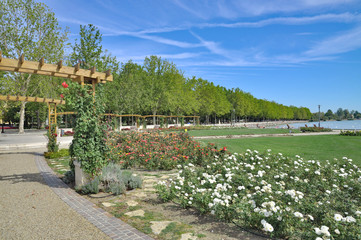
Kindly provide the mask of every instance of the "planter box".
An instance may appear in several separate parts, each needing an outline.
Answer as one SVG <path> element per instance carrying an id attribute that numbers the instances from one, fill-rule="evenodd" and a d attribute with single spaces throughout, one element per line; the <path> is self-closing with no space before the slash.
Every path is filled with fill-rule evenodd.
<path id="1" fill-rule="evenodd" d="M 75 160 L 76 161 L 73 161 L 75 168 L 75 187 L 80 187 L 90 182 L 90 178 L 89 175 L 84 172 L 81 168 L 81 163 Z"/>

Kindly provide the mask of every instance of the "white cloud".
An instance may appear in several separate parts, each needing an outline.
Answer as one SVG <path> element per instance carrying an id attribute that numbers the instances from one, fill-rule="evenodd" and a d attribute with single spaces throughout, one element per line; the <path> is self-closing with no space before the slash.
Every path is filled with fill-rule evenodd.
<path id="1" fill-rule="evenodd" d="M 349 6 L 353 4 L 357 4 L 359 0 L 281 0 L 274 0 L 270 1 L 264 0 L 236 0 L 228 1 L 220 0 L 216 1 L 200 0 L 195 1 L 193 0 L 173 0 L 173 3 L 183 10 L 203 20 L 220 17 L 228 19 L 232 19 L 240 17 L 259 16 L 269 14 L 280 13 L 301 12 L 317 10 L 323 11 L 326 9 L 338 9 L 343 6 Z"/>
<path id="2" fill-rule="evenodd" d="M 343 22 L 347 23 L 352 22 L 361 22 L 361 15 L 358 14 L 356 15 L 348 13 L 344 13 L 340 14 L 324 14 L 315 16 L 305 17 L 286 17 L 272 18 L 264 20 L 253 22 L 242 22 L 230 23 L 200 24 L 199 27 L 221 27 L 230 28 L 251 27 L 263 27 L 269 25 L 279 24 L 292 25 L 296 25 L 309 24 L 323 22 Z"/>
<path id="3" fill-rule="evenodd" d="M 305 52 L 305 55 L 310 56 L 326 56 L 338 54 L 347 52 L 355 50 L 361 48 L 361 26 L 353 29 L 347 32 L 341 33 L 340 35 L 329 38 L 318 43 L 309 50 Z"/>

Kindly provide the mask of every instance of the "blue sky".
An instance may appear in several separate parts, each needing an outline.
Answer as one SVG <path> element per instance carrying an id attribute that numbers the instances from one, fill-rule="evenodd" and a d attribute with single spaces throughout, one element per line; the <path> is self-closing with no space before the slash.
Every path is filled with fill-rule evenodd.
<path id="1" fill-rule="evenodd" d="M 146 56 L 156 55 L 174 62 L 186 77 L 196 76 L 213 82 L 227 88 L 239 88 L 259 98 L 277 102 L 282 104 L 308 107 L 313 112 L 317 112 L 319 103 L 323 112 L 330 108 L 334 111 L 339 107 L 361 111 L 360 95 L 361 91 L 361 0 L 228 0 L 213 1 L 199 0 L 43 0 L 53 10 L 61 25 L 69 27 L 71 35 L 69 40 L 72 44 L 79 35 L 79 25 L 91 23 L 97 26 L 103 35 L 103 47 L 108 50 L 122 62 L 133 61 L 141 64 Z"/>

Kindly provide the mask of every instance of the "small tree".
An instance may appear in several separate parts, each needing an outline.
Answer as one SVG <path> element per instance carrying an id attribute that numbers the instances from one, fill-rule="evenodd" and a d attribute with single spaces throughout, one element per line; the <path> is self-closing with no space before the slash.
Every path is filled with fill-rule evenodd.
<path id="1" fill-rule="evenodd" d="M 106 165 L 108 149 L 106 142 L 106 125 L 102 123 L 102 114 L 104 113 L 103 94 L 103 88 L 102 84 L 98 84 L 95 97 L 93 96 L 91 87 L 86 85 L 82 86 L 76 83 L 71 83 L 65 94 L 66 104 L 68 105 L 77 112 L 73 140 L 70 147 L 70 154 L 73 160 L 79 161 L 84 172 L 85 172 L 92 176 L 95 176 L 99 174 L 103 166 Z"/>

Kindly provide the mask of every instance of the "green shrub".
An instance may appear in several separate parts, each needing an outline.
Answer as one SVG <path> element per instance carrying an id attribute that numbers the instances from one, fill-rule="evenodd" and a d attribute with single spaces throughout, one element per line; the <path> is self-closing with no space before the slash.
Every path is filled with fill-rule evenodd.
<path id="1" fill-rule="evenodd" d="M 100 182 L 99 177 L 95 177 L 93 180 L 81 187 L 81 192 L 84 194 L 95 194 L 99 192 L 99 186 Z"/>
<path id="2" fill-rule="evenodd" d="M 142 184 L 142 180 L 139 176 L 135 176 L 131 171 L 126 170 L 122 170 L 120 165 L 118 164 L 110 163 L 106 166 L 102 168 L 102 173 L 100 176 L 100 178 L 105 187 L 105 191 L 109 191 L 116 195 L 118 195 L 124 193 L 127 189 L 129 190 L 137 188 L 140 188 Z"/>
<path id="3" fill-rule="evenodd" d="M 111 182 L 106 190 L 109 192 L 111 192 L 115 195 L 119 195 L 125 193 L 126 189 L 126 187 L 124 183 L 125 182 L 119 181 L 121 182 Z"/>
<path id="4" fill-rule="evenodd" d="M 300 131 L 303 132 L 330 132 L 333 130 L 329 128 L 317 127 L 300 127 Z"/>
<path id="5" fill-rule="evenodd" d="M 71 171 L 68 171 L 65 173 L 63 178 L 61 179 L 67 184 L 74 182 L 75 182 L 75 175 L 74 171 L 70 170 Z"/>
<path id="6" fill-rule="evenodd" d="M 345 136 L 361 136 L 361 131 L 355 131 L 357 130 L 353 131 L 349 131 L 350 130 L 346 131 L 341 131 L 340 135 Z"/>
<path id="7" fill-rule="evenodd" d="M 48 139 L 47 148 L 48 152 L 57 152 L 59 149 L 59 144 L 57 142 L 57 134 L 55 133 L 56 125 L 52 124 L 54 125 L 49 126 L 51 127 L 51 130 L 49 131 L 47 131 L 46 135 Z"/>

